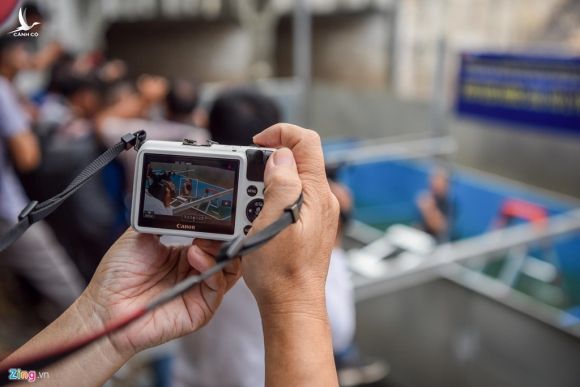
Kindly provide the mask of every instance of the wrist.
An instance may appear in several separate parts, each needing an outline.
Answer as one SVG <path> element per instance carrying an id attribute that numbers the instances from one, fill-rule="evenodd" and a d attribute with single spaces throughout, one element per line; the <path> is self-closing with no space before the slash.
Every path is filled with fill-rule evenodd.
<path id="1" fill-rule="evenodd" d="M 296 316 L 309 317 L 317 319 L 327 319 L 327 315 L 324 288 L 308 290 L 303 289 L 297 290 L 291 290 L 280 293 L 273 291 L 264 297 L 257 298 L 258 307 L 263 320 L 268 320 Z"/>
<path id="2" fill-rule="evenodd" d="M 84 336 L 94 334 L 102 331 L 110 321 L 103 307 L 97 303 L 85 292 L 77 300 L 73 305 L 71 309 L 76 315 L 79 320 L 80 328 L 77 334 Z M 119 368 L 135 354 L 134 348 L 123 348 L 114 342 L 114 335 L 106 335 L 93 344 L 99 356 L 103 358 L 103 363 L 108 363 L 113 367 Z"/>
<path id="3" fill-rule="evenodd" d="M 332 343 L 330 326 L 325 306 L 324 298 L 319 296 L 308 302 L 302 300 L 259 304 L 262 321 L 266 358 L 266 385 L 277 384 L 292 386 L 299 385 L 337 385 L 336 378 L 336 370 L 333 363 Z M 292 378 L 281 382 L 285 376 Z M 285 348 L 281 352 L 278 348 Z"/>

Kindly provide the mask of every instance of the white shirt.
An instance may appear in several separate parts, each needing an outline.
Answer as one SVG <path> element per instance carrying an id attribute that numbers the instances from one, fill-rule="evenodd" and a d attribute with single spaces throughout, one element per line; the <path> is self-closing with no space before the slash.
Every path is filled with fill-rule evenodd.
<path id="1" fill-rule="evenodd" d="M 165 207 L 162 201 L 154 197 L 147 192 L 145 192 L 144 199 L 144 208 L 143 206 L 144 211 L 150 211 L 157 215 L 173 215 L 173 211 L 171 207 Z"/>
<path id="2" fill-rule="evenodd" d="M 210 387 L 253 387 L 265 385 L 265 355 L 261 320 L 256 302 L 244 281 L 240 279 L 236 285 L 226 294 L 221 305 L 210 322 L 200 330 L 179 340 L 176 358 L 172 367 L 173 387 L 197 386 Z M 352 343 L 355 327 L 355 314 L 353 288 L 343 249 L 334 249 L 332 253 L 326 287 L 328 313 L 331 327 L 335 352 L 341 352 Z"/>

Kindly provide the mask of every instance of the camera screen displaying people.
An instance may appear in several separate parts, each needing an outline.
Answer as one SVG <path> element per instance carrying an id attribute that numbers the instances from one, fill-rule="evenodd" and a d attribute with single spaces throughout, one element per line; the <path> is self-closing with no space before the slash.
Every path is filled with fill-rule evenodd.
<path id="1" fill-rule="evenodd" d="M 231 159 L 209 158 L 154 154 L 146 154 L 144 158 L 139 225 L 143 227 L 168 228 L 177 230 L 233 234 L 235 227 L 235 215 L 239 166 L 239 161 Z"/>

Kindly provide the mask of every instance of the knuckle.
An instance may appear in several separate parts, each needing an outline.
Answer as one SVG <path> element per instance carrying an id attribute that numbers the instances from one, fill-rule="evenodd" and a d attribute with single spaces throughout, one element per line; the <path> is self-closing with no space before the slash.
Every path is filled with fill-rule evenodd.
<path id="1" fill-rule="evenodd" d="M 318 132 L 315 131 L 311 129 L 303 129 L 304 133 L 304 137 L 313 143 L 318 144 L 322 143 L 321 142 L 321 138 Z"/>
<path id="2" fill-rule="evenodd" d="M 280 131 L 288 135 L 295 136 L 300 133 L 300 128 L 295 125 L 283 122 L 275 125 L 278 127 Z"/>
<path id="3" fill-rule="evenodd" d="M 321 148 L 321 139 L 319 133 L 311 129 L 307 129 L 293 124 L 285 123 L 276 123 L 275 128 L 280 134 L 282 140 L 282 144 L 292 149 L 296 144 L 302 144 L 309 147 L 317 147 Z"/>
<path id="4" fill-rule="evenodd" d="M 339 219 L 338 218 L 340 211 L 340 206 L 337 198 L 332 194 L 330 194 L 329 203 L 329 212 L 333 218 Z"/>
<path id="5" fill-rule="evenodd" d="M 289 124 L 282 122 L 278 123 L 277 122 L 274 126 L 274 128 L 278 129 L 283 132 L 288 131 L 289 129 Z"/>
<path id="6" fill-rule="evenodd" d="M 293 177 L 289 176 L 283 171 L 275 171 L 270 177 L 269 182 L 269 186 L 278 189 L 292 189 L 299 188 L 300 184 L 299 180 Z"/>
<path id="7" fill-rule="evenodd" d="M 320 196 L 321 210 L 324 215 L 325 215 L 328 222 L 334 222 L 334 221 L 338 222 L 340 207 L 338 200 L 332 192 L 329 189 L 327 193 L 328 194 Z"/>

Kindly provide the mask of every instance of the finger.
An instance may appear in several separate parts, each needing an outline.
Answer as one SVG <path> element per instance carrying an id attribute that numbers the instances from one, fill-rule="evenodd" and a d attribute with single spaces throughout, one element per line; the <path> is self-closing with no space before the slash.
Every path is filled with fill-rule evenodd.
<path id="1" fill-rule="evenodd" d="M 141 261 L 149 263 L 153 263 L 157 265 L 162 263 L 159 258 L 160 257 L 166 256 L 168 247 L 160 243 L 160 236 L 152 234 L 140 233 L 129 227 L 119 238 L 109 250 L 103 259 L 105 260 L 111 257 L 121 257 L 121 255 L 111 253 L 114 251 L 133 251 L 148 252 L 145 254 L 141 254 Z"/>
<path id="2" fill-rule="evenodd" d="M 197 246 L 193 245 L 188 249 L 187 258 L 190 265 L 198 272 L 202 273 L 213 267 L 216 263 L 213 257 L 205 252 Z M 213 275 L 204 281 L 210 289 L 216 292 L 225 289 L 226 283 L 223 273 L 220 272 Z"/>
<path id="3" fill-rule="evenodd" d="M 226 283 L 226 291 L 230 289 L 237 281 L 241 275 L 241 260 L 239 257 L 234 259 L 224 267 L 223 272 L 225 277 Z M 216 257 L 224 242 L 197 238 L 199 239 L 194 240 L 193 244 L 198 246 L 201 250 L 213 257 Z"/>
<path id="4" fill-rule="evenodd" d="M 303 180 L 313 181 L 313 183 L 325 181 L 324 177 L 326 176 L 324 166 L 324 159 L 322 151 L 320 136 L 314 131 L 289 124 L 280 123 L 272 126 L 253 137 L 253 141 L 257 144 L 263 146 L 276 148 L 285 147 L 289 148 L 294 154 L 298 170 Z"/>
<path id="5" fill-rule="evenodd" d="M 223 242 L 219 241 L 211 240 L 197 238 L 193 240 L 192 244 L 198 246 L 201 250 L 214 257 L 217 256 L 217 255 L 220 250 L 223 243 Z"/>
<path id="6" fill-rule="evenodd" d="M 226 292 L 234 286 L 234 285 L 241 276 L 241 258 L 237 257 L 232 260 L 223 270 L 225 276 L 226 282 Z"/>
<path id="7" fill-rule="evenodd" d="M 269 224 L 279 218 L 285 208 L 295 202 L 302 190 L 302 184 L 297 170 L 297 166 L 292 152 L 287 148 L 280 148 L 270 157 L 266 165 L 264 176 L 265 189 L 264 194 L 264 206 L 254 224 L 258 226 L 251 229 L 261 229 L 260 225 L 265 224 Z"/>
<path id="8" fill-rule="evenodd" d="M 159 241 L 160 237 L 159 235 L 142 233 L 137 232 L 136 230 L 131 227 L 128 227 L 125 231 L 119 238 L 118 240 L 136 239 L 143 240 L 150 240 Z"/>

